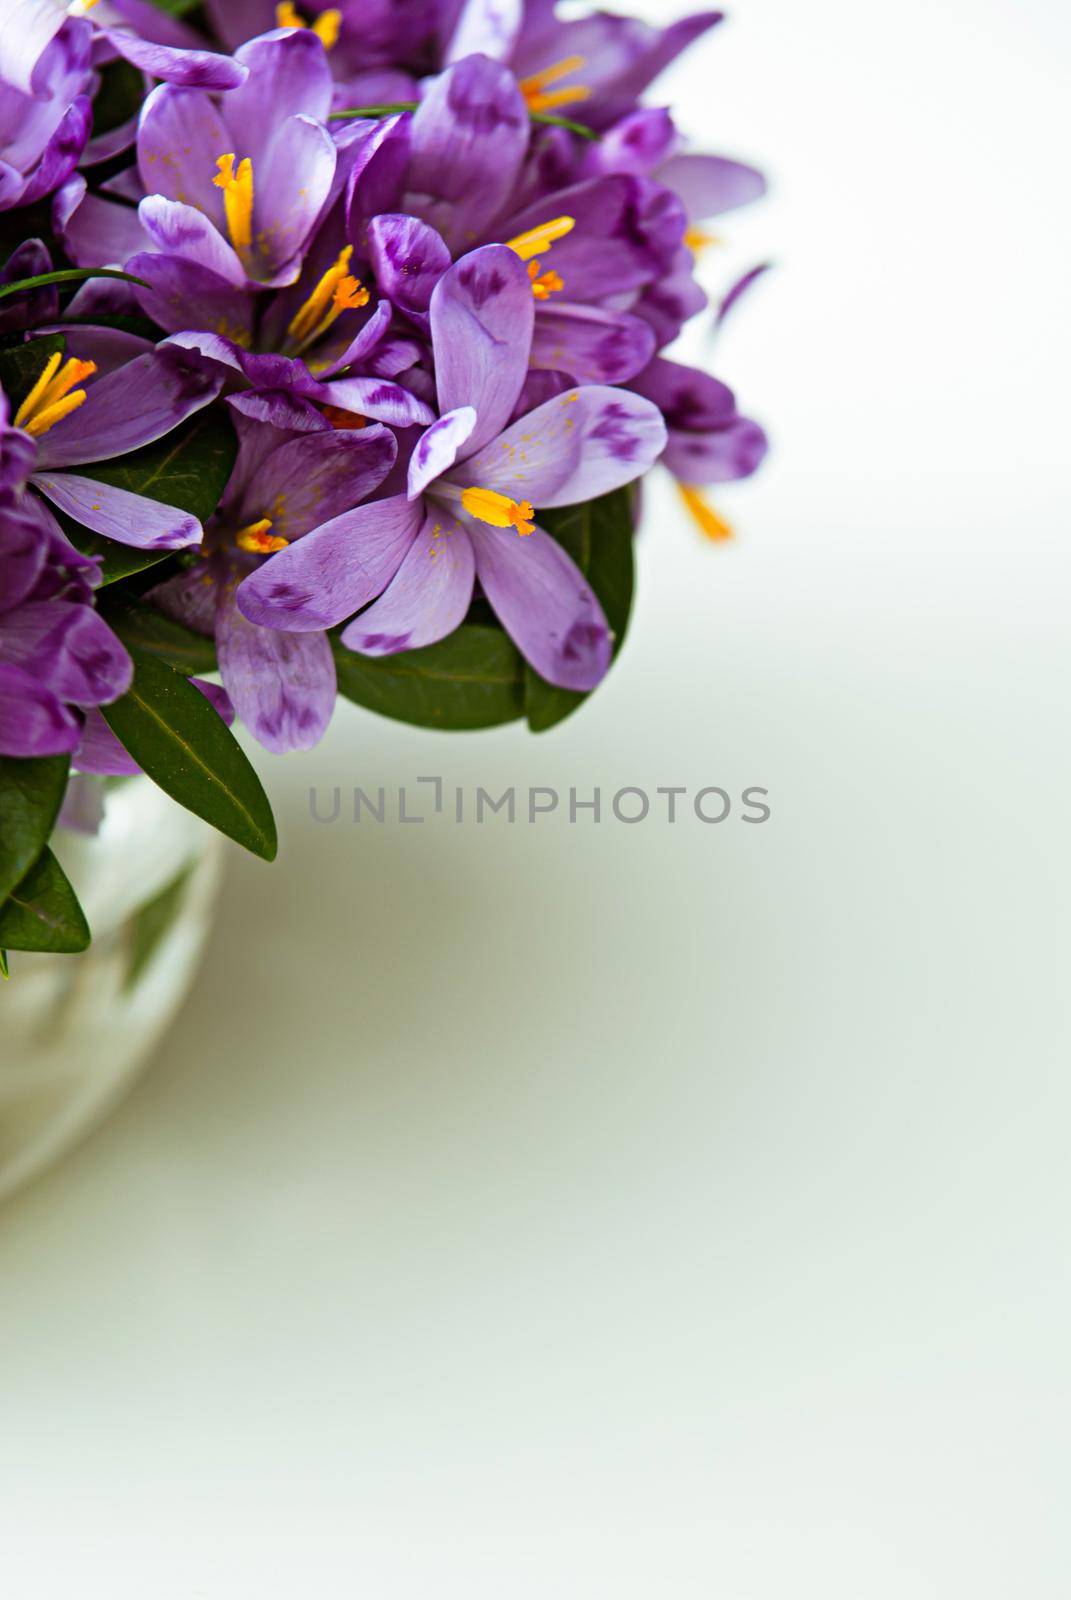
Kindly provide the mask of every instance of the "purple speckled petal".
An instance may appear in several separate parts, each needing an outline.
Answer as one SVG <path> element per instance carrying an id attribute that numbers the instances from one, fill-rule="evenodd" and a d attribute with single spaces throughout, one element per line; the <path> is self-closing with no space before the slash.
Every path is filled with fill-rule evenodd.
<path id="1" fill-rule="evenodd" d="M 437 232 L 427 224 L 414 217 L 394 214 L 377 216 L 369 223 L 367 245 L 369 256 L 380 290 L 404 313 L 426 330 L 432 293 L 452 262 L 450 250 Z"/>
<path id="2" fill-rule="evenodd" d="M 408 498 L 415 501 L 432 482 L 454 465 L 461 450 L 470 438 L 476 426 L 478 413 L 471 407 L 466 407 L 446 414 L 428 428 L 418 441 L 411 457 L 408 474 Z"/>
<path id="3" fill-rule="evenodd" d="M 222 192 L 214 184 L 219 156 L 234 152 L 233 140 L 211 96 L 198 91 L 164 84 L 150 92 L 142 112 L 138 137 L 138 170 L 145 192 L 200 209 L 220 231 L 226 226 Z"/>
<path id="4" fill-rule="evenodd" d="M 631 482 L 648 470 L 665 449 L 667 438 L 663 417 L 654 403 L 626 390 L 598 386 L 570 390 L 522 418 L 474 458 L 453 469 L 448 480 L 462 487 L 484 487 L 545 508 L 581 503 Z"/>
<path id="5" fill-rule="evenodd" d="M 240 527 L 268 518 L 272 524 L 272 532 L 293 542 L 363 501 L 380 486 L 393 464 L 398 450 L 394 434 L 383 426 L 373 426 L 357 431 L 327 431 L 302 435 L 272 451 L 254 478 L 248 479 L 241 499 L 229 506 L 229 514 Z"/>
<path id="6" fill-rule="evenodd" d="M 324 123 L 331 109 L 333 84 L 328 57 L 320 40 L 310 29 L 298 30 L 277 30 L 253 39 L 236 51 L 236 60 L 249 70 L 247 80 L 220 101 L 221 112 L 233 140 L 225 148 L 253 161 L 255 175 L 282 125 L 299 116 Z"/>
<path id="7" fill-rule="evenodd" d="M 388 380 L 370 377 L 339 378 L 308 391 L 325 404 L 398 428 L 430 424 L 435 414 L 428 404 L 408 389 Z"/>
<path id="8" fill-rule="evenodd" d="M 83 96 L 75 100 L 65 112 L 63 118 L 44 151 L 37 166 L 30 175 L 21 199 L 22 205 L 29 205 L 58 189 L 74 170 L 88 140 L 92 122 L 92 106 L 88 98 Z"/>
<path id="9" fill-rule="evenodd" d="M 633 380 L 632 387 L 655 403 L 663 413 L 668 426 L 675 430 L 707 431 L 728 424 L 736 416 L 736 404 L 733 392 L 723 383 L 706 372 L 658 357 Z"/>
<path id="10" fill-rule="evenodd" d="M 380 594 L 399 567 L 423 521 L 424 507 L 401 496 L 359 507 L 325 524 L 287 549 L 269 558 L 238 588 L 239 607 L 252 624 L 301 632 L 332 628 Z"/>
<path id="11" fill-rule="evenodd" d="M 17 332 L 35 328 L 57 316 L 59 304 L 58 287 L 52 285 L 11 296 L 0 303 L 0 333 Z M 48 250 L 40 239 L 30 239 L 17 246 L 0 273 L 0 284 L 7 285 L 52 271 L 52 261 Z"/>
<path id="12" fill-rule="evenodd" d="M 66 753 L 75 750 L 81 737 L 81 720 L 32 675 L 17 666 L 0 661 L 0 756 L 36 758 Z"/>
<path id="13" fill-rule="evenodd" d="M 611 634 L 602 609 L 579 569 L 559 544 L 539 528 L 523 539 L 511 530 L 496 530 L 470 519 L 466 522 L 475 550 L 477 574 L 489 602 L 524 656 L 542 677 L 556 686 L 579 691 L 592 690 L 608 672 L 612 652 Z"/>
<path id="14" fill-rule="evenodd" d="M 87 382 L 87 400 L 79 409 L 41 437 L 38 447 L 38 465 L 41 470 L 78 465 L 123 455 L 161 438 L 192 414 L 208 405 L 219 393 L 222 380 L 217 370 L 180 348 L 164 344 L 99 380 Z"/>
<path id="15" fill-rule="evenodd" d="M 471 603 L 475 576 L 475 561 L 472 543 L 465 529 L 455 519 L 436 509 L 427 517 L 390 584 L 377 601 L 353 620 L 341 635 L 344 646 L 366 655 L 379 656 L 430 645 L 449 635 L 462 623 Z"/>
<path id="16" fill-rule="evenodd" d="M 348 238 L 366 253 L 366 229 L 370 217 L 395 211 L 400 203 L 410 158 L 412 117 L 407 113 L 374 122 L 356 125 L 361 131 L 353 137 L 351 145 L 342 147 L 339 166 L 347 168 L 346 224 Z M 408 92 L 395 95 L 388 94 L 382 100 L 350 101 L 349 105 L 403 103 L 416 97 Z"/>
<path id="17" fill-rule="evenodd" d="M 553 212 L 548 211 L 548 198 L 541 198 L 496 227 L 502 237 L 510 239 L 544 224 L 552 214 L 574 217 L 575 229 L 555 244 L 545 260 L 562 278 L 570 301 L 599 301 L 654 281 L 670 266 L 680 249 L 688 225 L 682 202 L 669 190 L 650 180 L 622 174 L 586 180 L 553 196 Z"/>
<path id="18" fill-rule="evenodd" d="M 670 112 L 664 108 L 645 108 L 630 113 L 606 131 L 598 142 L 590 147 L 584 162 L 585 175 L 621 173 L 647 177 L 666 162 L 681 142 Z M 675 187 L 663 174 L 658 174 L 668 187 Z"/>
<path id="19" fill-rule="evenodd" d="M 166 550 L 185 548 L 200 543 L 203 530 L 197 518 L 179 509 L 86 477 L 62 472 L 36 473 L 32 482 L 62 511 L 92 530 L 121 543 L 143 549 Z"/>
<path id="20" fill-rule="evenodd" d="M 83 706 L 99 705 L 115 700 L 129 689 L 133 671 L 130 658 L 102 617 L 90 606 L 58 600 L 27 603 L 4 614 L 0 638 L 0 659 L 21 667 L 63 701 Z"/>
<path id="21" fill-rule="evenodd" d="M 63 333 L 66 340 L 66 355 L 84 361 L 93 361 L 97 368 L 92 380 L 95 387 L 106 377 L 133 362 L 136 358 L 152 355 L 156 348 L 153 342 L 138 335 L 108 326 L 73 325 L 57 323 L 40 326 L 39 333 L 45 334 L 55 331 Z"/>
<path id="22" fill-rule="evenodd" d="M 467 446 L 470 454 L 478 450 L 502 429 L 512 412 L 527 372 L 535 313 L 531 285 L 525 265 L 513 251 L 504 246 L 486 246 L 461 259 L 440 281 L 431 300 L 431 318 L 440 412 L 445 413 L 470 405 L 476 409 L 479 421 Z"/>
<path id="23" fill-rule="evenodd" d="M 409 178 L 410 200 L 404 209 L 416 211 L 437 228 L 454 250 L 466 250 L 478 241 L 485 227 L 508 203 L 518 181 L 530 138 L 527 106 L 512 74 L 504 67 L 479 55 L 461 61 L 425 85 L 424 97 L 412 123 L 412 155 Z"/>
<path id="24" fill-rule="evenodd" d="M 155 195 L 150 195 L 140 202 L 137 213 L 143 229 L 157 250 L 166 256 L 176 256 L 189 260 L 238 288 L 244 287 L 247 282 L 246 271 L 238 255 L 203 213 L 192 206 Z"/>
<path id="25" fill-rule="evenodd" d="M 118 54 L 148 75 L 174 84 L 204 90 L 232 90 L 246 79 L 247 69 L 229 57 L 200 49 L 178 48 L 144 39 L 123 29 L 106 29 L 106 38 Z"/>
<path id="26" fill-rule="evenodd" d="M 301 255 L 331 193 L 338 153 L 328 131 L 310 117 L 298 116 L 282 122 L 253 169 L 261 175 L 255 198 L 254 238 L 258 243 L 255 277 L 266 284 L 295 282 L 301 271 Z"/>
<path id="27" fill-rule="evenodd" d="M 0 510 L 0 627 L 5 612 L 21 604 L 32 591 L 45 565 L 48 553 L 48 540 L 44 537 L 40 523 L 29 508 L 14 507 Z"/>
<path id="28" fill-rule="evenodd" d="M 648 365 L 656 351 L 655 331 L 640 317 L 552 299 L 537 309 L 530 364 L 535 368 L 568 373 L 575 382 L 614 385 L 625 383 Z"/>
<path id="29" fill-rule="evenodd" d="M 336 674 L 330 644 L 324 632 L 303 634 L 275 630 L 250 623 L 237 608 L 233 586 L 222 587 L 217 608 L 216 641 L 221 676 L 236 713 L 264 747 L 274 753 L 311 749 L 319 742 L 330 723 L 336 696 Z"/>
<path id="30" fill-rule="evenodd" d="M 703 486 L 747 478 L 759 469 L 768 451 L 768 439 L 760 425 L 748 418 L 737 416 L 727 425 L 710 433 L 670 432 L 664 463 L 682 483 Z"/>
<path id="31" fill-rule="evenodd" d="M 208 336 L 245 346 L 252 340 L 255 300 L 251 294 L 197 263 L 173 256 L 137 254 L 128 261 L 128 270 L 152 287 L 136 291 L 140 309 L 169 333 L 180 334 L 194 327 L 216 330 Z"/>

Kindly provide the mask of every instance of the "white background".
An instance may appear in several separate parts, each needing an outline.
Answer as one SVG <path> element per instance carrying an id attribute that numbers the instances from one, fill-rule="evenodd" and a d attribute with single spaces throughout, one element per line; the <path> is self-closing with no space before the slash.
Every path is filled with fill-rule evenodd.
<path id="1" fill-rule="evenodd" d="M 1068 1532 L 1068 631 L 1066 75 L 1069 13 L 1055 1 L 740 0 L 731 21 L 666 82 L 704 143 L 769 165 L 776 191 L 768 206 L 727 220 L 717 276 L 772 252 L 780 265 L 726 332 L 717 364 L 776 440 L 768 471 L 718 497 L 741 535 L 729 549 L 700 542 L 661 490 L 651 499 L 633 637 L 614 677 L 586 713 L 552 735 L 429 736 L 345 707 L 320 752 L 265 768 L 284 830 L 279 867 L 237 859 L 200 990 L 144 1082 L 103 1132 L 0 1215 L 0 1585 L 15 1600 L 41 1596 L 527 1600 L 960 1600 L 1063 1600 L 1071 1588 Z M 403 783 L 430 771 L 458 783 L 766 785 L 776 812 L 770 826 L 317 828 L 307 817 L 308 785 Z"/>

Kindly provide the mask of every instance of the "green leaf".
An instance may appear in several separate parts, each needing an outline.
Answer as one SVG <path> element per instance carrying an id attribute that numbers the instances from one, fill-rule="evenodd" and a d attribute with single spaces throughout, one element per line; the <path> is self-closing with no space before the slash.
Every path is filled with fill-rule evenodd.
<path id="1" fill-rule="evenodd" d="M 47 849 L 0 910 L 0 944 L 7 950 L 76 954 L 89 947 L 90 933 L 83 911 L 69 882 L 51 851 Z"/>
<path id="2" fill-rule="evenodd" d="M 65 340 L 63 334 L 54 334 L 0 350 L 0 384 L 8 396 L 12 418 L 40 377 L 45 366 L 54 354 L 62 355 L 65 349 Z"/>
<path id="3" fill-rule="evenodd" d="M 380 658 L 360 656 L 333 640 L 339 692 L 351 700 L 386 717 L 424 727 L 456 731 L 488 728 L 517 720 L 524 715 L 524 664 L 512 641 L 499 628 L 464 625 L 443 642 L 420 649 Z"/>
<path id="4" fill-rule="evenodd" d="M 128 646 L 135 667 L 133 686 L 123 698 L 101 709 L 111 729 L 146 773 L 176 801 L 261 858 L 272 861 L 277 853 L 277 833 L 269 802 L 252 766 L 222 719 L 200 692 L 180 673 L 158 658 Z"/>
<path id="5" fill-rule="evenodd" d="M 188 14 L 196 10 L 203 0 L 149 0 L 156 8 L 172 16 L 180 17 Z"/>
<path id="6" fill-rule="evenodd" d="M 119 270 L 106 268 L 88 269 L 62 269 L 20 280 L 0 287 L 0 300 L 30 290 L 55 284 L 78 283 L 95 278 L 107 278 L 123 280 L 142 287 L 151 287 L 146 281 Z"/>
<path id="7" fill-rule="evenodd" d="M 603 607 L 614 638 L 614 655 L 619 652 L 628 626 L 634 589 L 633 535 L 634 531 L 633 499 L 627 487 L 582 505 L 539 513 L 540 524 L 564 547 L 587 578 Z M 548 685 L 530 666 L 526 668 L 526 711 L 531 732 L 545 732 L 573 714 L 589 696 Z"/>
<path id="8" fill-rule="evenodd" d="M 535 123 L 555 127 L 561 127 L 590 141 L 596 141 L 599 137 L 598 133 L 589 126 L 570 119 L 547 113 L 530 112 L 530 120 Z"/>
<path id="9" fill-rule="evenodd" d="M 184 510 L 204 522 L 215 512 L 232 471 L 237 451 L 237 438 L 225 411 L 208 408 L 194 415 L 166 437 L 122 457 L 78 468 L 81 475 Z"/>
<path id="10" fill-rule="evenodd" d="M 122 544 L 91 532 L 63 513 L 58 513 L 53 507 L 53 514 L 57 515 L 66 536 L 75 547 L 86 555 L 102 557 L 101 586 L 106 587 L 159 564 L 174 556 L 174 551 L 144 550 Z"/>
<path id="11" fill-rule="evenodd" d="M 185 902 L 186 891 L 194 870 L 193 865 L 188 865 L 154 898 L 139 908 L 131 922 L 132 940 L 129 965 L 123 987 L 127 992 L 134 987 L 153 959 L 162 941 L 180 913 Z"/>
<path id="12" fill-rule="evenodd" d="M 0 975 L 5 981 L 10 977 L 7 953 L 4 949 L 0 949 Z"/>
<path id="13" fill-rule="evenodd" d="M 38 759 L 0 758 L 0 905 L 23 880 L 48 843 L 64 797 L 70 762 L 68 755 Z"/>
<path id="14" fill-rule="evenodd" d="M 408 112 L 415 112 L 418 108 L 418 102 L 399 102 L 395 103 L 337 110 L 329 113 L 329 120 L 378 119 Z M 570 119 L 547 113 L 530 112 L 530 120 L 539 125 L 564 128 L 588 140 L 597 140 L 599 136 L 591 127 Z"/>
<path id="15" fill-rule="evenodd" d="M 196 633 L 165 616 L 150 605 L 134 606 L 127 604 L 109 605 L 106 598 L 98 607 L 108 623 L 128 648 L 134 648 L 159 658 L 185 676 L 199 676 L 216 671 L 218 666 L 213 639 Z"/>

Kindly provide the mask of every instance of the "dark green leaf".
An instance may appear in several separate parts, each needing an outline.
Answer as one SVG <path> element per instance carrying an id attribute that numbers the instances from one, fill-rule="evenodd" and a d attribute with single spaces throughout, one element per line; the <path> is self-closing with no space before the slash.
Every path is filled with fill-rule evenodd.
<path id="1" fill-rule="evenodd" d="M 211 408 L 199 412 L 166 437 L 122 457 L 78 469 L 82 475 L 186 511 L 203 522 L 215 512 L 233 468 L 238 446 L 234 430 L 224 411 Z"/>
<path id="2" fill-rule="evenodd" d="M 0 976 L 5 980 L 9 978 L 9 968 L 7 954 L 5 950 L 0 949 Z"/>
<path id="3" fill-rule="evenodd" d="M 0 286 L 0 300 L 29 290 L 54 284 L 78 283 L 95 278 L 107 278 L 123 280 L 142 287 L 151 287 L 145 281 L 119 270 L 106 268 L 88 269 L 61 269 Z"/>
<path id="4" fill-rule="evenodd" d="M 0 943 L 7 950 L 76 954 L 89 947 L 90 932 L 82 909 L 69 882 L 52 853 L 47 849 L 0 910 Z"/>
<path id="5" fill-rule="evenodd" d="M 70 762 L 68 755 L 38 759 L 0 758 L 0 905 L 25 877 L 46 846 L 53 830 L 64 797 Z"/>
<path id="6" fill-rule="evenodd" d="M 381 715 L 420 726 L 455 731 L 488 728 L 517 720 L 524 715 L 524 664 L 512 641 L 498 628 L 464 625 L 443 642 L 425 648 L 380 658 L 363 657 L 333 641 L 340 694 Z"/>
<path id="7" fill-rule="evenodd" d="M 140 907 L 132 920 L 131 929 L 132 940 L 129 965 L 123 989 L 129 990 L 133 988 L 151 962 L 165 936 L 182 910 L 193 867 L 187 865 L 162 891 L 146 904 Z"/>
<path id="8" fill-rule="evenodd" d="M 105 619 L 126 645 L 157 657 L 185 676 L 198 676 L 218 670 L 214 640 L 193 632 L 160 613 L 152 606 L 109 605 L 106 600 L 99 606 Z"/>
<path id="9" fill-rule="evenodd" d="M 627 628 L 631 610 L 634 581 L 633 542 L 634 525 L 632 493 L 627 487 L 582 505 L 538 513 L 541 525 L 564 547 L 587 578 L 602 605 L 614 637 L 614 654 L 620 650 Z M 554 687 L 543 680 L 531 667 L 526 667 L 526 710 L 530 729 L 534 732 L 545 732 L 568 717 L 583 704 L 588 695 Z"/>
<path id="10" fill-rule="evenodd" d="M 203 0 L 149 0 L 156 8 L 172 16 L 180 17 L 195 11 Z"/>
<path id="11" fill-rule="evenodd" d="M 273 860 L 277 852 L 277 834 L 269 802 L 255 772 L 229 729 L 203 695 L 180 673 L 150 654 L 131 648 L 135 671 L 132 687 L 123 698 L 101 709 L 111 729 L 146 773 L 174 799 L 262 859 Z"/>
<path id="12" fill-rule="evenodd" d="M 172 551 L 146 550 L 124 545 L 92 532 L 67 515 L 53 508 L 66 536 L 75 547 L 86 555 L 102 557 L 101 584 L 105 587 L 166 561 L 173 555 Z"/>
<path id="13" fill-rule="evenodd" d="M 13 416 L 39 379 L 47 363 L 54 354 L 64 354 L 65 340 L 62 334 L 53 334 L 0 351 L 0 383 L 7 395 Z"/>

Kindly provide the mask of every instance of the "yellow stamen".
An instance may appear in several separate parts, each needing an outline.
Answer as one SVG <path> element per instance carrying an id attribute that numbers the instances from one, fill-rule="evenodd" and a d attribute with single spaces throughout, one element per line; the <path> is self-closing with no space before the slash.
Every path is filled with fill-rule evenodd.
<path id="1" fill-rule="evenodd" d="M 337 42 L 341 32 L 342 14 L 337 8 L 323 12 L 312 24 L 312 30 L 321 40 L 326 50 L 331 50 Z M 284 0 L 275 7 L 276 25 L 281 28 L 290 27 L 305 29 L 309 26 L 300 15 L 295 5 L 288 0 Z"/>
<path id="2" fill-rule="evenodd" d="M 61 366 L 62 356 L 58 351 L 49 358 L 39 378 L 21 405 L 14 419 L 14 425 L 22 429 L 33 437 L 39 437 L 80 407 L 88 397 L 85 389 L 75 387 L 97 371 L 96 364 L 71 358 Z"/>
<path id="3" fill-rule="evenodd" d="M 551 270 L 544 273 L 540 273 L 540 263 L 537 259 L 529 263 L 528 270 L 532 285 L 532 291 L 535 298 L 540 301 L 545 301 L 554 293 L 561 292 L 565 286 L 563 280 L 557 272 Z"/>
<path id="4" fill-rule="evenodd" d="M 575 218 L 564 216 L 548 222 L 508 241 L 507 246 L 517 254 L 521 260 L 527 262 L 547 252 L 553 244 L 571 232 L 576 226 Z"/>
<path id="5" fill-rule="evenodd" d="M 345 310 L 358 309 L 369 303 L 369 291 L 355 278 L 348 273 L 348 265 L 353 252 L 353 246 L 346 246 L 340 253 L 334 265 L 323 274 L 315 288 L 287 327 L 289 338 L 300 351 L 324 334 Z"/>
<path id="6" fill-rule="evenodd" d="M 480 488 L 469 488 L 462 492 L 462 505 L 469 514 L 491 526 L 502 529 L 513 527 L 520 536 L 527 536 L 535 531 L 533 507 L 527 502 L 518 502 L 494 491 Z"/>
<path id="7" fill-rule="evenodd" d="M 545 112 L 564 105 L 578 103 L 591 95 L 591 89 L 583 85 L 568 86 L 556 89 L 548 89 L 552 85 L 582 69 L 585 64 L 585 57 L 574 55 L 519 81 L 519 87 L 531 112 Z"/>
<path id="8" fill-rule="evenodd" d="M 717 235 L 706 231 L 696 226 L 692 226 L 687 229 L 684 240 L 685 245 L 695 256 L 699 256 L 710 247 L 720 245 L 723 240 Z"/>
<path id="9" fill-rule="evenodd" d="M 217 159 L 218 174 L 212 182 L 223 191 L 225 213 L 232 244 L 239 256 L 248 255 L 252 248 L 253 234 L 254 178 L 251 159 L 243 159 L 235 170 L 235 153 L 227 153 Z"/>
<path id="10" fill-rule="evenodd" d="M 733 528 L 709 504 L 700 490 L 693 486 L 679 484 L 679 490 L 685 505 L 703 534 L 712 541 L 721 543 L 733 540 L 735 536 Z"/>
<path id="11" fill-rule="evenodd" d="M 236 542 L 241 549 L 247 552 L 257 554 L 270 554 L 287 547 L 290 541 L 284 537 L 270 534 L 273 525 L 271 519 L 264 518 L 239 530 L 236 535 Z"/>

